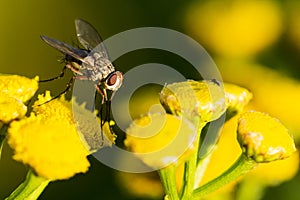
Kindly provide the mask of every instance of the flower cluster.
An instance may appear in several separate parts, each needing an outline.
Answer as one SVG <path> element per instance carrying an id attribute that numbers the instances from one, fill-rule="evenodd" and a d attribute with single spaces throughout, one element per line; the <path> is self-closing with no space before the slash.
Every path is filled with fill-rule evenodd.
<path id="1" fill-rule="evenodd" d="M 23 104 L 33 97 L 38 88 L 38 77 L 31 79 L 24 77 L 16 75 L 5 75 L 1 74 L 0 77 L 0 122 L 7 123 L 15 119 L 19 119 L 25 116 L 27 111 L 27 107 Z"/>
<path id="2" fill-rule="evenodd" d="M 44 102 L 52 98 L 48 92 L 45 96 L 40 96 L 30 116 L 18 121 L 12 122 L 8 130 L 8 144 L 15 150 L 14 159 L 15 159 L 31 166 L 38 175 L 51 180 L 66 179 L 73 176 L 74 174 L 88 171 L 89 163 L 86 157 L 89 153 L 88 149 L 84 145 L 82 141 L 79 137 L 71 115 L 70 102 L 65 101 L 64 99 L 54 100 L 48 103 L 39 106 L 39 103 Z"/>
<path id="3" fill-rule="evenodd" d="M 160 92 L 160 101 L 166 112 L 146 114 L 134 120 L 128 129 L 124 145 L 147 165 L 158 171 L 163 184 L 166 199 L 199 199 L 211 193 L 247 173 L 243 181 L 257 177 L 264 177 L 263 184 L 276 184 L 293 176 L 297 170 L 299 160 L 293 137 L 280 121 L 265 113 L 252 110 L 245 112 L 247 105 L 254 96 L 246 89 L 233 84 L 226 83 L 222 84 L 216 80 L 205 80 L 199 81 L 189 80 L 167 85 Z M 108 121 L 100 130 L 100 120 L 96 117 L 97 113 L 86 110 L 84 104 L 78 105 L 74 99 L 68 101 L 63 97 L 53 99 L 48 91 L 37 99 L 30 108 L 23 103 L 31 99 L 37 89 L 38 78 L 30 79 L 6 75 L 2 80 L 0 95 L 0 110 L 4 111 L 0 114 L 1 128 L 7 135 L 7 142 L 14 151 L 13 158 L 29 166 L 30 170 L 24 183 L 15 190 L 8 199 L 37 198 L 50 181 L 67 179 L 78 173 L 85 173 L 90 165 L 87 156 L 100 148 L 113 145 L 116 137 L 110 130 Z M 291 170 L 283 176 L 272 176 L 272 170 L 263 174 L 258 170 L 252 169 L 263 167 L 267 162 L 268 168 L 272 169 L 275 160 L 280 164 L 276 167 L 293 166 Z M 13 84 L 7 87 L 12 79 L 18 80 Z M 230 152 L 226 150 L 232 141 Z M 234 158 L 228 163 L 229 157 Z"/>
<path id="4" fill-rule="evenodd" d="M 30 79 L 24 77 L 13 75 L 2 75 L 0 78 L 0 112 L 1 110 L 0 118 L 2 134 L 7 137 L 7 142 L 14 151 L 13 158 L 29 166 L 30 168 L 25 182 L 18 187 L 11 195 L 8 199 L 23 199 L 25 198 L 36 199 L 50 181 L 66 179 L 70 178 L 78 173 L 86 173 L 90 165 L 87 157 L 88 155 L 104 146 L 110 146 L 114 143 L 116 136 L 110 131 L 108 122 L 100 129 L 100 121 L 96 116 L 97 113 L 85 109 L 85 105 L 78 105 L 75 100 L 69 101 L 65 100 L 64 95 L 59 98 L 53 99 L 48 91 L 43 95 L 39 95 L 38 98 L 31 107 L 27 107 L 24 103 L 31 99 L 34 95 L 38 88 L 38 78 Z M 2 145 L 4 140 L 0 140 Z"/>
<path id="5" fill-rule="evenodd" d="M 232 84 L 224 83 L 223 85 L 215 80 L 207 81 L 195 81 L 189 80 L 189 81 L 170 84 L 165 86 L 160 94 L 160 101 L 169 114 L 164 113 L 150 114 L 141 117 L 133 122 L 127 130 L 127 137 L 124 144 L 130 150 L 145 163 L 156 170 L 160 166 L 159 172 L 167 198 L 174 199 L 197 199 L 204 196 L 236 179 L 240 176 L 252 170 L 260 163 L 270 162 L 276 160 L 281 160 L 290 157 L 294 157 L 296 150 L 294 142 L 292 137 L 286 128 L 276 119 L 265 113 L 254 111 L 250 111 L 244 112 L 245 108 L 252 98 L 252 94 L 246 89 Z M 225 124 L 235 122 L 235 125 L 230 125 L 231 129 L 235 134 L 240 147 L 236 146 L 239 151 L 240 155 L 234 164 L 229 164 L 225 173 L 212 177 L 207 182 L 206 171 L 211 171 L 208 166 L 209 162 L 215 163 L 216 166 L 220 165 L 221 156 L 217 159 L 213 159 L 215 153 L 218 145 L 217 141 L 219 140 L 221 127 L 209 131 L 209 126 L 213 126 L 215 120 L 226 120 Z M 178 150 L 183 144 L 187 147 L 183 153 L 178 154 Z M 201 151 L 209 152 L 199 158 Z M 226 113 L 227 117 L 221 117 Z M 196 129 L 196 135 L 192 128 Z M 228 148 L 228 142 L 224 145 Z M 188 120 L 190 125 L 186 126 Z M 223 153 L 222 157 L 227 157 Z M 177 158 L 173 156 L 177 154 Z"/>

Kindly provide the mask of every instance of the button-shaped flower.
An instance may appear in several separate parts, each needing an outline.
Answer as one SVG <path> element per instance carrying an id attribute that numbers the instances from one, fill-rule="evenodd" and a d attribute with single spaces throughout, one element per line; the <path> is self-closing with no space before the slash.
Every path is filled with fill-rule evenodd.
<path id="1" fill-rule="evenodd" d="M 62 120 L 58 121 L 50 119 L 46 121 L 37 116 L 31 115 L 30 117 L 19 121 L 12 122 L 12 123 L 9 129 L 8 142 L 10 146 L 14 149 L 14 159 L 28 165 L 33 168 L 38 175 L 47 179 L 53 180 L 66 179 L 72 177 L 74 174 L 87 171 L 90 164 L 87 159 L 88 152 L 78 136 L 75 127 L 71 124 L 66 123 Z"/>
<path id="2" fill-rule="evenodd" d="M 160 100 L 165 109 L 173 114 L 181 115 L 193 121 L 195 117 L 200 117 L 200 122 L 207 122 L 212 121 L 218 118 L 225 112 L 226 106 L 224 91 L 218 82 L 214 80 L 208 80 L 199 81 L 187 80 L 189 81 L 175 83 L 168 85 L 164 87 L 160 94 Z"/>
<path id="3" fill-rule="evenodd" d="M 27 101 L 34 95 L 38 88 L 38 82 L 39 78 L 37 77 L 30 79 L 29 78 L 17 75 L 0 75 L 0 93 L 5 94 L 10 97 L 13 97 L 23 102 Z"/>
<path id="4" fill-rule="evenodd" d="M 38 88 L 38 77 L 31 79 L 22 76 L 14 75 L 8 75 L 0 74 L 0 122 L 8 123 L 15 119 L 19 119 L 25 116 L 27 111 L 27 107 L 23 103 L 29 100 L 35 93 Z"/>
<path id="5" fill-rule="evenodd" d="M 194 142 L 197 134 L 197 131 L 193 125 L 188 121 L 184 120 L 177 116 L 166 114 L 149 114 L 133 121 L 133 122 L 127 130 L 126 132 L 127 134 L 126 139 L 124 142 L 125 146 L 130 150 L 145 163 L 149 166 L 158 169 L 166 166 L 170 164 L 177 164 L 180 159 L 186 158 L 187 155 L 194 150 L 195 146 Z"/>
<path id="6" fill-rule="evenodd" d="M 293 138 L 292 137 L 285 126 L 283 126 L 279 120 L 271 117 L 267 114 L 255 111 L 249 111 L 241 115 L 238 124 L 238 140 L 245 154 L 249 157 L 253 159 L 257 162 L 269 162 L 275 160 L 283 159 L 288 157 L 292 155 L 296 150 Z"/>
<path id="7" fill-rule="evenodd" d="M 84 133 L 79 131 L 87 129 L 78 129 L 77 124 L 78 123 L 73 116 L 72 103 L 62 98 L 53 100 L 48 102 L 51 98 L 50 94 L 47 92 L 45 96 L 40 95 L 38 100 L 35 105 L 34 110 L 30 117 L 17 121 L 12 122 L 8 130 L 8 142 L 15 152 L 13 158 L 28 165 L 40 176 L 50 180 L 68 179 L 78 173 L 83 173 L 87 171 L 90 165 L 87 157 L 95 146 L 91 147 L 88 140 L 84 137 Z M 92 127 L 89 121 L 81 121 L 82 124 L 87 123 L 85 127 Z M 82 109 L 81 113 L 88 112 L 84 108 L 77 105 L 77 109 Z M 100 126 L 99 121 L 92 121 L 92 123 L 96 123 L 99 128 Z M 99 140 L 94 142 L 98 142 L 101 138 L 101 135 L 99 135 Z"/>
<path id="8" fill-rule="evenodd" d="M 7 123 L 8 123 L 13 120 L 16 119 L 24 117 L 27 111 L 27 107 L 19 100 L 15 98 L 11 97 L 8 96 L 0 93 L 0 122 Z"/>
<path id="9" fill-rule="evenodd" d="M 246 105 L 249 103 L 253 96 L 251 92 L 250 92 L 246 89 L 237 85 L 228 83 L 224 83 L 225 99 L 226 97 L 227 111 L 226 116 L 227 118 L 231 118 L 232 117 L 238 113 L 241 113 Z"/>
<path id="10" fill-rule="evenodd" d="M 75 126 L 79 135 L 89 151 L 92 152 L 99 149 L 104 146 L 110 146 L 115 142 L 116 136 L 109 129 L 109 125 L 107 121 L 101 129 L 100 125 L 100 120 L 96 116 L 96 112 L 92 112 L 84 108 L 86 104 L 78 105 L 74 99 L 71 101 L 66 101 L 63 96 L 58 101 L 54 100 L 47 102 L 53 98 L 47 90 L 44 97 L 40 95 L 38 100 L 34 103 L 33 110 L 37 115 L 41 116 L 44 120 L 53 119 L 59 121 L 63 120 Z"/>

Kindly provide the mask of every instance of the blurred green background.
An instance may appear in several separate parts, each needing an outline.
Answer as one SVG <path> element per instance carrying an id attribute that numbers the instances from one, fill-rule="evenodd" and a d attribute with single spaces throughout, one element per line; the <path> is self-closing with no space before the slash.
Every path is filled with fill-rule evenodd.
<path id="1" fill-rule="evenodd" d="M 86 20 L 96 27 L 103 39 L 107 38 L 122 31 L 139 27 L 150 26 L 170 28 L 185 33 L 200 42 L 208 51 L 215 60 L 224 76 L 224 80 L 239 83 L 254 90 L 261 87 L 252 83 L 257 76 L 257 65 L 263 66 L 263 70 L 271 70 L 277 74 L 267 80 L 275 87 L 269 90 L 273 95 L 274 100 L 269 100 L 259 108 L 266 108 L 269 113 L 273 111 L 279 119 L 281 112 L 275 110 L 285 105 L 276 103 L 276 98 L 283 98 L 289 106 L 284 110 L 283 121 L 290 126 L 294 134 L 299 135 L 300 131 L 298 114 L 299 104 L 300 85 L 298 81 L 300 77 L 300 5 L 298 1 L 284 0 L 264 1 L 272 4 L 276 3 L 275 12 L 272 7 L 265 7 L 261 10 L 253 8 L 254 12 L 249 11 L 249 16 L 242 15 L 248 12 L 243 10 L 246 6 L 237 7 L 239 12 L 234 11 L 234 16 L 228 16 L 226 12 L 231 10 L 226 6 L 233 6 L 233 1 L 226 0 L 219 4 L 207 5 L 210 1 L 184 0 L 163 1 L 117 0 L 87 0 L 41 1 L 35 0 L 12 1 L 2 0 L 0 4 L 0 73 L 9 74 L 17 74 L 32 77 L 38 75 L 42 80 L 57 75 L 64 66 L 57 61 L 61 58 L 59 52 L 45 44 L 39 37 L 43 34 L 77 46 L 74 23 L 74 18 L 81 18 Z M 41 199 L 148 199 L 128 195 L 124 188 L 124 182 L 120 181 L 114 170 L 104 166 L 95 159 L 90 157 L 92 167 L 87 174 L 74 176 L 71 180 L 52 182 L 39 198 Z M 181 70 L 189 78 L 195 78 L 192 72 L 186 71 L 188 63 L 174 55 L 158 51 L 146 50 L 133 52 L 123 56 L 115 62 L 119 70 L 125 73 L 131 68 L 143 63 L 154 62 L 165 64 Z M 5 144 L 0 164 L 0 199 L 4 199 L 24 180 L 27 168 L 21 164 L 11 160 L 12 152 Z M 263 198 L 264 200 L 271 199 L 300 199 L 300 176 L 298 173 L 293 179 L 278 186 L 269 188 Z M 55 94 L 63 90 L 72 73 L 68 73 L 66 78 L 42 84 L 39 92 L 49 89 Z M 226 66 L 245 66 L 250 67 L 235 71 Z M 262 32 L 256 31 L 242 33 L 245 27 L 249 27 L 253 30 L 262 30 Z M 291 91 L 284 96 L 280 94 L 281 90 Z M 243 79 L 243 70 L 249 77 Z M 287 83 L 287 89 L 278 87 Z M 255 64 L 252 78 L 251 76 L 253 63 Z M 239 29 L 239 22 L 245 26 Z M 153 95 L 158 91 L 154 88 Z M 254 27 L 251 23 L 254 17 Z M 270 32 L 264 32 L 265 27 Z M 266 77 L 265 71 L 261 77 Z M 285 77 L 282 80 L 276 77 Z M 252 46 L 247 44 L 257 44 Z"/>

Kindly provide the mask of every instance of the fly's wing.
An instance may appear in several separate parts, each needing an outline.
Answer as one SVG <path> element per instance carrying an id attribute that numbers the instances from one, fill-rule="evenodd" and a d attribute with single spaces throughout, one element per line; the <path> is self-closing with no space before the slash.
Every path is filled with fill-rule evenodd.
<path id="1" fill-rule="evenodd" d="M 86 55 L 86 51 L 80 50 L 82 49 L 77 49 L 65 43 L 55 39 L 47 37 L 42 35 L 41 38 L 48 44 L 54 48 L 62 52 L 62 53 L 67 54 L 75 58 L 80 61 L 84 62 L 84 58 L 88 55 Z"/>
<path id="2" fill-rule="evenodd" d="M 77 37 L 79 41 L 82 45 L 84 47 L 88 50 L 92 51 L 95 47 L 97 47 L 97 51 L 100 51 L 104 58 L 109 58 L 105 47 L 100 36 L 97 31 L 92 25 L 85 21 L 81 19 L 77 19 L 75 20 L 75 24 L 77 35 Z"/>

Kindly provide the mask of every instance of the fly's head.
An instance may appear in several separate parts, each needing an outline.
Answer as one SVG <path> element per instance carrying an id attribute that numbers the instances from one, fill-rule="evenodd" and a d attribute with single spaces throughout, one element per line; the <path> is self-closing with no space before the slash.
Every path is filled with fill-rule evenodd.
<path id="1" fill-rule="evenodd" d="M 110 73 L 105 79 L 103 82 L 104 88 L 105 88 L 112 91 L 116 91 L 121 87 L 123 78 L 123 74 L 122 73 L 118 71 L 113 71 L 115 72 Z"/>
<path id="2" fill-rule="evenodd" d="M 112 96 L 109 99 L 106 90 L 108 90 L 112 92 L 113 94 L 121 87 L 123 79 L 123 74 L 119 71 L 113 71 L 104 79 L 103 79 L 99 85 L 96 85 L 96 88 L 99 93 L 100 93 L 103 98 L 103 101 L 111 100 Z"/>

